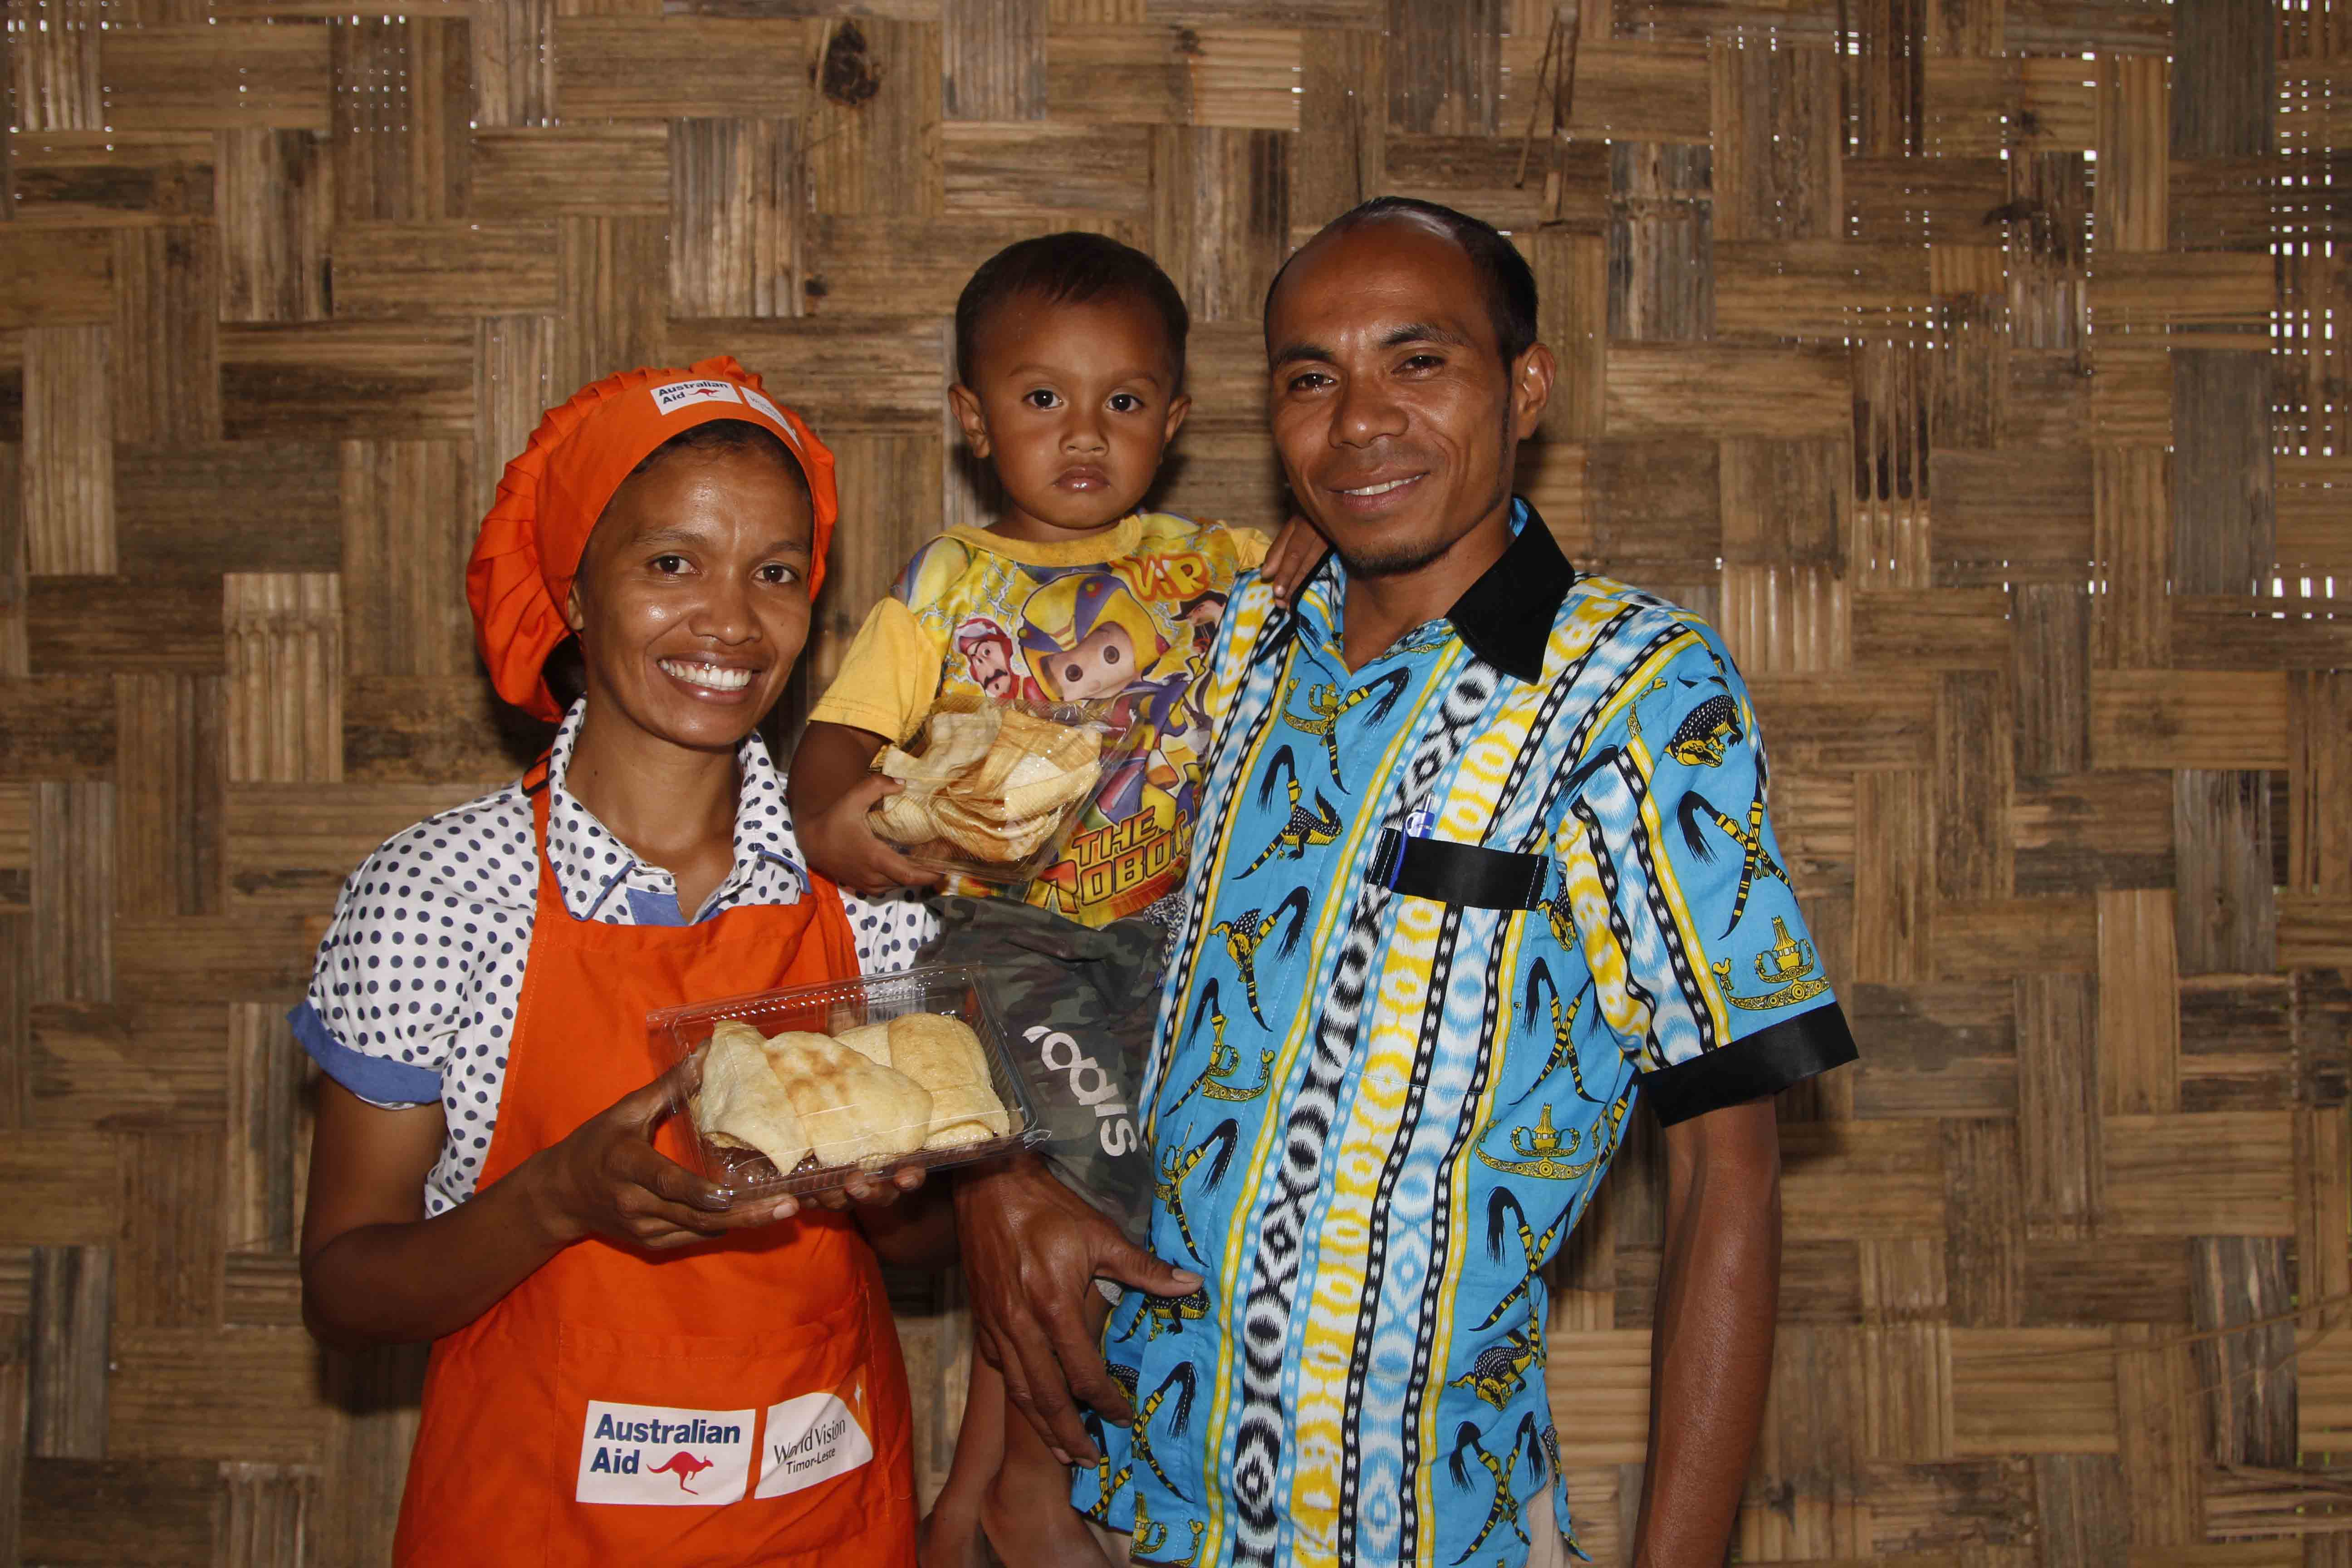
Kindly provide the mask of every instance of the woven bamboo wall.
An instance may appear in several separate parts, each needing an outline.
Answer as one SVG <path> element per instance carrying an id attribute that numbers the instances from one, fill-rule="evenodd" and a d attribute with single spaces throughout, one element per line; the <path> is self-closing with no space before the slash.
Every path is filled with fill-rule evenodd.
<path id="1" fill-rule="evenodd" d="M 1788 1241 L 1780 1375 L 1739 1542 L 1752 1561 L 1909 1557 L 1981 1565 L 2352 1563 L 2352 1482 L 2321 1467 L 2352 1444 L 2352 630 L 2331 595 L 2352 563 L 2352 281 L 2346 258 L 2352 16 L 2322 0 L 415 0 L 399 18 L 323 0 L 9 0 L 0 259 L 0 1561 L 362 1564 L 383 1559 L 419 1359 L 322 1359 L 299 1329 L 293 1252 L 306 1138 L 302 1064 L 283 1026 L 340 877 L 384 834 L 511 772 L 536 737 L 494 711 L 469 651 L 458 574 L 474 521 L 542 405 L 610 369 L 731 350 L 777 381 L 840 451 L 846 510 L 812 677 L 919 539 L 982 503 L 944 432 L 945 312 L 972 264 L 1023 233 L 1097 226 L 1154 250 L 1195 309 L 1195 409 L 1167 500 L 1262 526 L 1278 520 L 1255 312 L 1284 247 L 1366 194 L 1431 195 L 1507 226 L 1534 258 L 1562 378 L 1524 483 L 1573 553 L 1717 616 L 1748 670 L 1775 752 L 1781 839 L 1867 1056 L 1787 1104 Z M 1616 1560 L 1636 1493 L 1660 1216 L 1654 1147 L 1641 1137 L 1560 1273 L 1550 1379 L 1589 1547 Z M 928 1487 L 960 1404 L 957 1319 L 909 1304 Z"/>

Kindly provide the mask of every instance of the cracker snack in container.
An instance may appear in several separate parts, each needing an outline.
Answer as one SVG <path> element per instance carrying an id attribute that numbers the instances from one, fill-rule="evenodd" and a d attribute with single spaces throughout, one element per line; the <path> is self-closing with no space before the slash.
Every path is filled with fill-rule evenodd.
<path id="1" fill-rule="evenodd" d="M 666 1009 L 648 1017 L 649 1033 L 666 1064 L 692 1058 L 696 1065 L 680 1109 L 687 1144 L 682 1159 L 736 1200 L 834 1190 L 857 1175 L 886 1176 L 910 1166 L 933 1168 L 970 1163 L 1045 1139 L 1027 1086 L 1013 1068 L 978 968 L 930 964 L 887 975 L 792 988 Z"/>
<path id="2" fill-rule="evenodd" d="M 996 885 L 1029 882 L 1058 859 L 1104 780 L 1144 738 L 1108 700 L 1055 703 L 948 694 L 940 699 L 905 746 L 887 746 L 876 757 L 875 770 L 898 783 L 900 791 L 876 805 L 869 817 L 875 832 L 920 866 Z"/>

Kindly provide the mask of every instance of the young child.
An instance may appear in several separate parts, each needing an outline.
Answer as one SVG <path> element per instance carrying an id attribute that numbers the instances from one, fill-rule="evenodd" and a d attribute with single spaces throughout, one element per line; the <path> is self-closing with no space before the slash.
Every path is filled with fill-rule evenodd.
<path id="1" fill-rule="evenodd" d="M 949 395 L 974 455 L 992 465 L 1003 489 L 1003 514 L 986 529 L 953 528 L 918 552 L 889 596 L 874 607 L 810 721 L 791 770 L 792 807 L 811 864 L 845 887 L 869 892 L 937 881 L 873 834 L 866 812 L 891 786 L 867 773 L 880 747 L 909 737 L 941 692 L 1048 700 L 1114 697 L 1149 734 L 1134 763 L 1108 775 L 1061 860 L 1027 886 L 993 898 L 961 886 L 934 901 L 943 930 L 923 960 L 987 963 L 1011 1040 L 1038 1054 L 1028 1068 L 1055 1140 L 1045 1151 L 1061 1177 L 1142 1242 L 1152 1176 L 1130 1116 L 1098 1115 L 1104 1105 L 1132 1107 L 1158 1005 L 1162 943 L 1184 882 L 1207 736 L 1192 698 L 1218 616 L 1238 574 L 1260 565 L 1267 548 L 1258 533 L 1138 509 L 1191 405 L 1182 389 L 1188 312 L 1171 281 L 1146 255 L 1101 236 L 1065 232 L 1013 244 L 977 269 L 956 307 L 957 380 Z M 977 1356 L 954 1468 L 926 1528 L 926 1564 L 980 1562 L 981 1531 L 1007 1563 L 1104 1563 L 1068 1497 L 1068 1473 L 1022 1419 L 1009 1419 L 1003 1376 Z"/>

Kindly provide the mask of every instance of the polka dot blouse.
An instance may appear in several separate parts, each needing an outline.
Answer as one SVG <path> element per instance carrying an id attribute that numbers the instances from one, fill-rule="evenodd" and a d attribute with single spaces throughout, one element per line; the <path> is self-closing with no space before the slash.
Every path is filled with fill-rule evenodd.
<path id="1" fill-rule="evenodd" d="M 290 1015 L 296 1037 L 326 1073 L 367 1102 L 391 1108 L 441 1102 L 448 1123 L 442 1154 L 425 1181 L 426 1215 L 441 1214 L 471 1195 L 492 1135 L 532 931 L 539 871 L 530 800 L 518 782 L 426 820 L 386 841 L 346 880 L 318 956 L 306 1000 Z M 583 710 L 575 705 L 559 731 L 551 757 L 549 847 L 560 891 L 572 918 L 617 924 L 684 924 L 671 873 L 640 860 L 563 787 Z M 695 917 L 703 921 L 739 905 L 791 905 L 809 886 L 785 802 L 784 777 L 756 734 L 738 748 L 742 784 L 734 833 L 732 869 Z M 936 926 L 923 905 L 911 898 L 873 902 L 844 895 L 864 973 L 904 969 Z"/>

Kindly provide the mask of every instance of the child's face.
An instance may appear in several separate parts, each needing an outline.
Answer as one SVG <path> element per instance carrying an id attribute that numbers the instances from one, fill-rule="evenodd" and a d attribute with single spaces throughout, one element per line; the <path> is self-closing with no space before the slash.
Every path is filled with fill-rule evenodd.
<path id="1" fill-rule="evenodd" d="M 1146 302 L 1120 294 L 1081 302 L 1050 301 L 1021 294 L 1003 301 L 983 320 L 973 348 L 971 384 L 952 386 L 950 396 L 975 455 L 992 462 L 1006 493 L 1006 512 L 995 527 L 1011 537 L 1047 542 L 1107 527 L 1132 510 L 1149 489 L 1165 447 L 1189 412 L 1189 399 L 1177 393 L 1164 325 Z"/>

